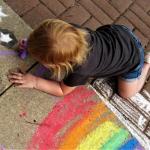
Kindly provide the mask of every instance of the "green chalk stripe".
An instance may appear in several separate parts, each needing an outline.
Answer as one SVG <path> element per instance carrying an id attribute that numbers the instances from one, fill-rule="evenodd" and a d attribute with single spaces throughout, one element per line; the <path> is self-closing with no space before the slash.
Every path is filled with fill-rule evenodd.
<path id="1" fill-rule="evenodd" d="M 111 150 L 109 149 L 113 150 L 117 150 L 127 139 L 130 134 L 127 130 L 123 129 L 121 129 L 116 133 L 105 143 L 103 147 L 98 150 Z"/>

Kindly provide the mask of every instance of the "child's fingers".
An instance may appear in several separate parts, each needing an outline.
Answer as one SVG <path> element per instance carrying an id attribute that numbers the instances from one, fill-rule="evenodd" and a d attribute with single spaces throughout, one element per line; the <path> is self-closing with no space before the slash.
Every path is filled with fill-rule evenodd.
<path id="1" fill-rule="evenodd" d="M 8 75 L 8 77 L 9 81 L 13 83 L 23 83 L 23 74 L 19 73 L 13 73 L 15 72 L 11 73 Z"/>
<path id="2" fill-rule="evenodd" d="M 24 75 L 24 74 L 16 72 L 10 72 L 10 75 L 15 75 L 19 77 L 23 77 Z"/>
<path id="3" fill-rule="evenodd" d="M 14 79 L 10 79 L 11 84 L 12 83 L 23 84 L 25 82 L 22 80 Z"/>
<path id="4" fill-rule="evenodd" d="M 15 79 L 22 80 L 24 75 L 21 73 L 19 73 L 11 72 L 8 76 L 9 79 Z"/>
<path id="5" fill-rule="evenodd" d="M 11 79 L 15 79 L 22 80 L 24 78 L 21 76 L 16 75 L 12 74 L 14 75 L 8 75 L 8 78 Z"/>

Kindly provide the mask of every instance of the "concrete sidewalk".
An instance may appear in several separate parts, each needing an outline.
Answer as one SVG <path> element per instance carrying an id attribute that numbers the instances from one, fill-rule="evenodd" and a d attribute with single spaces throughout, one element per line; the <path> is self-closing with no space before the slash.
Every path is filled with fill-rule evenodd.
<path id="1" fill-rule="evenodd" d="M 9 30 L 19 39 L 23 37 L 27 37 L 32 30 L 28 25 L 34 28 L 43 20 L 47 18 L 58 18 L 94 29 L 101 25 L 112 23 L 117 23 L 129 26 L 141 40 L 145 48 L 146 49 L 150 49 L 150 5 L 149 0 L 104 0 L 27 0 L 3 0 L 27 23 L 25 23 L 1 0 L 0 1 L 0 6 L 2 6 L 4 13 L 8 15 L 6 17 L 3 13 L 0 24 L 0 28 L 4 28 Z M 0 144 L 5 146 L 8 149 L 25 149 L 29 140 L 36 130 L 39 131 L 37 128 L 43 120 L 43 118 L 53 110 L 59 111 L 61 104 L 57 105 L 60 99 L 56 97 L 48 95 L 38 91 L 26 89 L 18 89 L 12 86 L 8 81 L 6 75 L 10 69 L 18 67 L 22 68 L 25 71 L 29 71 L 38 74 L 47 76 L 47 73 L 45 74 L 41 71 L 40 66 L 32 58 L 28 58 L 25 61 L 18 58 L 16 53 L 12 53 L 12 49 L 7 48 L 4 46 L 0 45 L 1 52 L 0 65 L 0 118 L 2 118 L 0 122 Z M 73 100 L 77 99 L 80 100 L 81 96 L 84 102 L 92 100 L 92 104 L 96 102 L 96 105 L 102 99 L 105 103 L 118 117 L 135 138 L 148 150 L 150 146 L 150 85 L 150 81 L 148 81 L 143 90 L 130 100 L 125 101 L 118 97 L 113 90 L 113 86 L 110 81 L 103 79 L 97 79 L 92 86 L 99 96 L 94 95 L 94 98 L 89 95 L 89 98 L 80 95 L 78 90 L 71 95 L 74 106 L 77 112 L 80 107 L 78 104 L 74 104 Z M 58 140 L 71 125 L 72 121 L 68 121 L 71 122 L 64 127 L 58 134 Z M 61 116 L 64 120 L 66 116 L 62 116 L 61 113 L 51 118 L 55 120 Z M 122 125 L 114 116 L 115 120 L 108 117 L 111 121 L 118 122 L 117 124 L 122 127 Z M 52 125 L 52 133 L 58 127 Z M 89 90 L 80 88 L 86 93 Z M 57 121 L 56 125 L 60 125 L 61 121 Z M 65 96 L 64 101 L 67 101 L 69 98 Z M 64 103 L 68 105 L 66 106 L 71 108 L 71 104 Z M 63 115 L 67 109 L 63 108 Z M 48 130 L 41 130 L 44 132 L 51 132 Z M 43 125 L 46 126 L 51 120 Z M 42 132 L 41 138 L 44 136 Z M 36 141 L 32 140 L 33 144 Z M 106 116 L 109 110 L 107 110 Z M 51 126 L 49 123 L 49 129 Z M 130 135 L 127 139 L 129 139 Z M 0 149 L 2 149 L 1 145 Z"/>

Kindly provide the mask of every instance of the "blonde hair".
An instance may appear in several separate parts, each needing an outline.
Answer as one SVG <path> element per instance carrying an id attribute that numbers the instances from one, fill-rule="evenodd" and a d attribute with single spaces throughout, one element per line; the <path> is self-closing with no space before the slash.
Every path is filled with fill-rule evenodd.
<path id="1" fill-rule="evenodd" d="M 89 50 L 88 45 L 86 38 L 86 37 L 88 33 L 83 29 L 77 28 L 70 24 L 61 20 L 55 19 L 49 19 L 44 21 L 41 25 L 31 33 L 28 39 L 28 50 L 31 55 L 32 56 L 37 60 L 48 67 L 52 69 L 53 73 L 53 76 L 58 79 L 61 79 L 63 75 L 64 76 L 68 75 L 69 72 L 73 71 L 73 67 L 76 65 L 80 65 L 85 62 L 87 55 Z"/>

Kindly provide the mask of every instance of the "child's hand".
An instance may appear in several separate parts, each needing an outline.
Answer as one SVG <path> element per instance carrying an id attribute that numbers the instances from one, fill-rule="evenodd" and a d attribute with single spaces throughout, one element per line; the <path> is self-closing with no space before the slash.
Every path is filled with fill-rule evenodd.
<path id="1" fill-rule="evenodd" d="M 28 88 L 36 88 L 37 77 L 33 75 L 28 73 L 26 74 L 14 72 L 11 72 L 8 76 L 8 78 L 10 82 L 15 84 L 17 87 Z"/>

